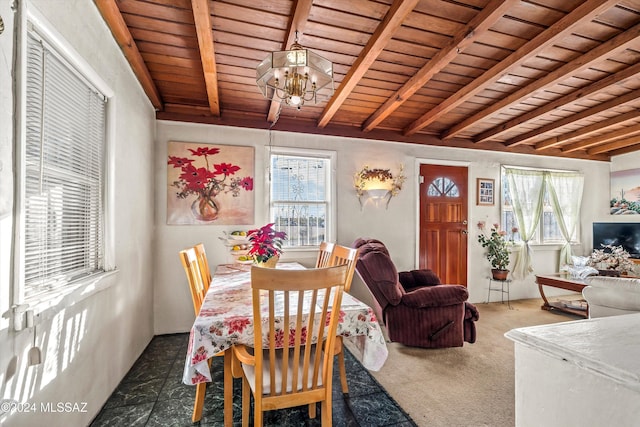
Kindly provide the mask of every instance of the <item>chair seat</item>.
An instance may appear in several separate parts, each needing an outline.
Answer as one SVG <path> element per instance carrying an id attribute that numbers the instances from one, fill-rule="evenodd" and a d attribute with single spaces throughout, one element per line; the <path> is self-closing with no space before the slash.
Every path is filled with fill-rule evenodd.
<path id="1" fill-rule="evenodd" d="M 282 378 L 283 357 L 284 353 L 281 349 L 276 352 L 276 359 L 275 363 L 276 371 L 276 393 L 280 394 L 282 390 L 280 378 Z M 262 394 L 266 395 L 271 392 L 270 367 L 268 363 L 263 364 L 263 381 Z M 252 391 L 255 393 L 256 389 L 255 382 L 255 366 L 246 364 L 243 364 L 242 367 L 245 375 L 250 385 Z M 287 372 L 287 393 L 293 392 L 293 364 L 290 362 Z M 300 392 L 303 388 L 303 366 L 302 359 L 298 365 L 298 383 L 295 390 Z M 317 383 L 319 387 L 322 385 L 322 366 L 320 366 Z M 310 375 L 307 382 L 307 389 L 313 388 L 313 379 Z M 263 352 L 263 357 L 265 361 L 269 360 L 269 350 L 265 349 Z M 311 358 L 315 358 L 316 348 L 315 344 L 311 350 Z M 289 350 L 289 360 L 293 360 L 293 350 Z M 324 357 L 322 352 L 321 357 Z"/>

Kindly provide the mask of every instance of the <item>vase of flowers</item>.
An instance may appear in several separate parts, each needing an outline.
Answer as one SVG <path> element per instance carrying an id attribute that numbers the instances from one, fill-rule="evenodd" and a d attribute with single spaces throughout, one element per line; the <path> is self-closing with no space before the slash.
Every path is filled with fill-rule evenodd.
<path id="1" fill-rule="evenodd" d="M 282 252 L 282 245 L 286 237 L 286 233 L 281 231 L 276 231 L 273 227 L 275 223 L 270 223 L 260 228 L 251 230 L 247 233 L 248 239 L 250 243 L 248 255 L 252 257 L 257 265 L 274 268 Z"/>
<path id="2" fill-rule="evenodd" d="M 622 246 L 608 245 L 601 244 L 602 249 L 596 249 L 589 257 L 587 264 L 594 267 L 599 270 L 599 275 L 614 275 L 627 274 L 634 271 L 635 265 L 630 259 L 630 255 Z"/>
<path id="3" fill-rule="evenodd" d="M 220 148 L 212 147 L 198 147 L 194 149 L 188 148 L 194 158 L 169 156 L 168 164 L 182 170 L 178 180 L 171 184 L 180 190 L 175 195 L 182 200 L 194 194 L 196 198 L 191 205 L 191 211 L 195 218 L 201 221 L 210 222 L 219 217 L 220 203 L 215 197 L 221 193 L 231 193 L 233 197 L 237 197 L 241 190 L 253 191 L 253 177 L 239 177 L 233 176 L 241 169 L 239 166 L 224 162 L 213 163 L 210 158 L 220 152 Z"/>
<path id="4" fill-rule="evenodd" d="M 482 247 L 487 249 L 486 256 L 492 267 L 492 275 L 495 280 L 506 280 L 509 271 L 507 268 L 509 264 L 509 252 L 507 247 L 507 243 L 505 239 L 507 232 L 499 229 L 499 224 L 495 223 L 491 229 L 488 237 L 485 233 L 485 221 L 479 221 L 478 226 L 481 232 L 478 237 L 478 242 L 481 243 Z"/>

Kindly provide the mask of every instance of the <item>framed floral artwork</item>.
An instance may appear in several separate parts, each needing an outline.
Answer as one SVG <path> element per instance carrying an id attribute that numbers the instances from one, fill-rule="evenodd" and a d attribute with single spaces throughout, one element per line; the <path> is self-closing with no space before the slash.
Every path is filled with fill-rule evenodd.
<path id="1" fill-rule="evenodd" d="M 477 178 L 477 205 L 486 205 L 484 206 L 494 205 L 495 190 L 494 187 L 495 182 L 494 179 Z"/>
<path id="2" fill-rule="evenodd" d="M 170 141 L 168 145 L 167 174 L 167 224 L 174 225 L 210 224 L 223 225 L 246 225 L 254 223 L 254 147 Z"/>

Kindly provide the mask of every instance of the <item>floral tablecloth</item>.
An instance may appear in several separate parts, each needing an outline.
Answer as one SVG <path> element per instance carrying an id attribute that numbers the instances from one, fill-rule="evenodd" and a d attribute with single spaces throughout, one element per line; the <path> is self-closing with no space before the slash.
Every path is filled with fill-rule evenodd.
<path id="1" fill-rule="evenodd" d="M 252 297 L 250 282 L 250 266 L 235 264 L 217 266 L 211 285 L 190 333 L 189 343 L 183 378 L 185 384 L 195 384 L 211 381 L 211 374 L 207 360 L 237 344 L 253 345 L 253 330 Z M 338 334 L 349 340 L 360 353 L 356 355 L 367 369 L 377 371 L 382 367 L 388 355 L 385 340 L 375 315 L 370 307 L 348 294 L 344 292 L 341 308 L 341 318 L 338 328 Z M 297 263 L 279 263 L 277 268 L 292 269 L 300 269 L 305 268 Z"/>

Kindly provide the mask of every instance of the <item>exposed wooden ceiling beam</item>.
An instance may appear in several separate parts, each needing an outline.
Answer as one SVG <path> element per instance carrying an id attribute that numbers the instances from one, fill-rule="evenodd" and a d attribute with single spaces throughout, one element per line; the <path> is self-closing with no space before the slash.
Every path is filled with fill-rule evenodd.
<path id="1" fill-rule="evenodd" d="M 312 4 L 312 0 L 294 0 L 293 9 L 291 14 L 291 18 L 289 22 L 285 39 L 282 46 L 282 50 L 286 50 L 294 42 L 296 37 L 296 33 L 301 34 L 304 32 L 311 9 Z M 279 112 L 281 107 L 281 101 L 274 95 L 271 100 L 267 120 L 270 123 L 274 123 L 277 121 Z"/>
<path id="2" fill-rule="evenodd" d="M 445 46 L 396 92 L 364 122 L 362 130 L 368 132 L 376 127 L 389 116 L 401 105 L 445 67 L 460 53 L 486 32 L 497 20 L 501 18 L 509 7 L 516 3 L 514 0 L 492 0 L 487 6 L 456 34 L 449 43 Z"/>
<path id="3" fill-rule="evenodd" d="M 628 147 L 613 150 L 607 153 L 606 154 L 611 157 L 630 153 L 635 152 L 640 150 L 640 138 L 638 144 L 627 146 Z"/>
<path id="4" fill-rule="evenodd" d="M 609 133 L 579 141 L 573 144 L 561 148 L 562 152 L 569 153 L 579 150 L 584 150 L 599 144 L 640 132 L 640 124 L 620 129 Z M 637 116 L 638 112 L 634 111 L 633 113 Z"/>
<path id="5" fill-rule="evenodd" d="M 630 112 L 616 116 L 606 120 L 600 121 L 571 132 L 556 136 L 540 142 L 535 145 L 536 150 L 542 150 L 560 145 L 565 144 L 575 139 L 582 138 L 594 133 L 604 131 L 611 127 L 619 125 L 628 121 L 637 119 L 639 113 L 635 110 Z M 569 148 L 575 144 L 562 147 L 562 151 L 572 151 L 585 148 L 578 145 L 581 144 L 578 142 L 573 150 Z"/>
<path id="6" fill-rule="evenodd" d="M 517 103 L 524 99 L 533 97 L 539 91 L 561 80 L 586 70 L 595 62 L 600 61 L 627 49 L 640 34 L 640 24 L 635 26 L 571 61 L 509 95 L 499 101 L 485 107 L 477 113 L 454 126 L 440 136 L 444 139 L 455 136 L 466 129 L 484 120 L 510 105 Z M 632 70 L 622 74 L 601 80 L 585 88 L 581 88 L 570 94 L 531 112 L 522 115 L 500 126 L 495 127 L 474 138 L 477 143 L 504 132 L 516 125 L 521 124 L 556 108 L 597 91 L 640 72 L 640 64 Z"/>
<path id="7" fill-rule="evenodd" d="M 525 133 L 513 138 L 505 143 L 506 146 L 512 146 L 524 143 L 545 133 L 562 127 L 586 118 L 603 112 L 607 110 L 622 106 L 626 104 L 637 100 L 640 96 L 640 89 L 638 89 L 597 105 L 593 107 L 554 122 L 549 124 Z"/>
<path id="8" fill-rule="evenodd" d="M 158 111 L 163 111 L 163 102 L 156 86 L 127 26 L 117 5 L 115 0 L 95 0 L 95 3 L 103 17 L 107 23 L 123 53 L 155 109 Z"/>
<path id="9" fill-rule="evenodd" d="M 210 111 L 215 116 L 220 116 L 220 110 L 219 97 L 217 79 L 217 69 L 215 57 L 214 40 L 213 41 L 211 18 L 209 4 L 209 0 L 191 0 L 200 54 Z"/>
<path id="10" fill-rule="evenodd" d="M 497 127 L 500 128 L 497 133 L 493 133 L 496 128 L 491 129 L 476 136 L 473 141 L 479 142 L 488 140 L 490 137 L 538 117 L 555 110 L 560 107 L 571 103 L 595 93 L 615 84 L 621 83 L 621 82 L 640 73 L 640 62 L 619 72 L 611 75 L 605 78 L 557 99 L 543 106 L 508 121 Z M 536 148 L 541 149 L 560 144 L 561 140 L 555 142 L 550 139 L 537 144 Z"/>
<path id="11" fill-rule="evenodd" d="M 565 37 L 579 25 L 591 20 L 596 16 L 617 4 L 618 0 L 587 0 L 546 30 L 527 43 L 472 82 L 442 102 L 436 107 L 424 114 L 404 129 L 403 133 L 409 136 L 437 120 L 442 116 L 486 88 L 506 72 L 520 65 L 525 61 L 535 56 L 543 49 L 560 39 Z"/>
<path id="12" fill-rule="evenodd" d="M 610 156 L 640 150 L 640 144 L 622 147 L 620 141 L 640 136 L 640 94 L 626 94 L 640 88 L 640 20 L 628 2 L 619 2 L 591 20 L 582 20 L 571 33 L 546 45 L 538 54 L 493 80 L 487 87 L 412 135 L 404 135 L 407 125 L 478 78 L 577 8 L 584 8 L 585 1 L 546 0 L 541 2 L 515 1 L 500 15 L 495 8 L 506 3 L 499 0 L 431 0 L 424 2 L 389 0 L 370 2 L 363 0 L 288 0 L 283 3 L 264 2 L 196 0 L 94 0 L 114 7 L 131 33 L 120 37 L 123 53 L 130 38 L 134 44 L 155 85 L 162 110 L 156 113 L 156 119 L 175 120 L 407 143 L 570 158 L 610 160 Z M 333 61 L 337 80 L 334 96 L 309 102 L 300 111 L 262 97 L 254 87 L 256 62 L 273 50 L 287 50 L 298 29 L 300 41 Z M 220 117 L 211 111 L 200 47 L 208 45 L 214 48 Z M 408 99 L 397 92 L 424 66 L 433 73 L 425 85 L 413 87 Z M 400 105 L 367 133 L 361 128 L 385 102 Z M 482 28 L 468 26 L 475 19 L 489 27 L 480 37 L 473 39 Z M 483 13 L 498 16 L 491 24 L 479 18 Z M 209 22 L 196 28 L 197 17 L 208 18 Z M 211 44 L 195 36 L 200 30 L 200 36 L 211 36 Z M 452 60 L 435 61 L 437 55 L 445 59 L 452 54 Z M 460 44 L 451 43 L 457 35 L 462 37 Z M 198 6 L 211 9 L 199 14 Z M 272 122 L 266 121 L 270 105 Z M 607 151 L 589 155 L 602 147 Z"/>
<path id="13" fill-rule="evenodd" d="M 580 147 L 576 149 L 587 149 L 594 146 L 610 141 L 631 135 L 636 134 L 640 132 L 640 124 L 621 129 L 605 134 L 593 137 L 579 142 L 574 144 L 573 145 L 572 149 L 561 149 L 562 151 L 567 153 L 575 151 L 574 147 Z"/>
<path id="14" fill-rule="evenodd" d="M 338 89 L 327 104 L 318 121 L 318 126 L 322 127 L 326 126 L 339 109 L 380 54 L 406 18 L 412 11 L 420 0 L 394 0 L 383 20 L 378 26 L 375 31 L 341 83 Z"/>
<path id="15" fill-rule="evenodd" d="M 626 138 L 614 141 L 591 148 L 586 151 L 590 155 L 594 155 L 608 152 L 609 151 L 625 148 L 640 144 L 640 139 L 637 135 L 632 137 Z"/>

